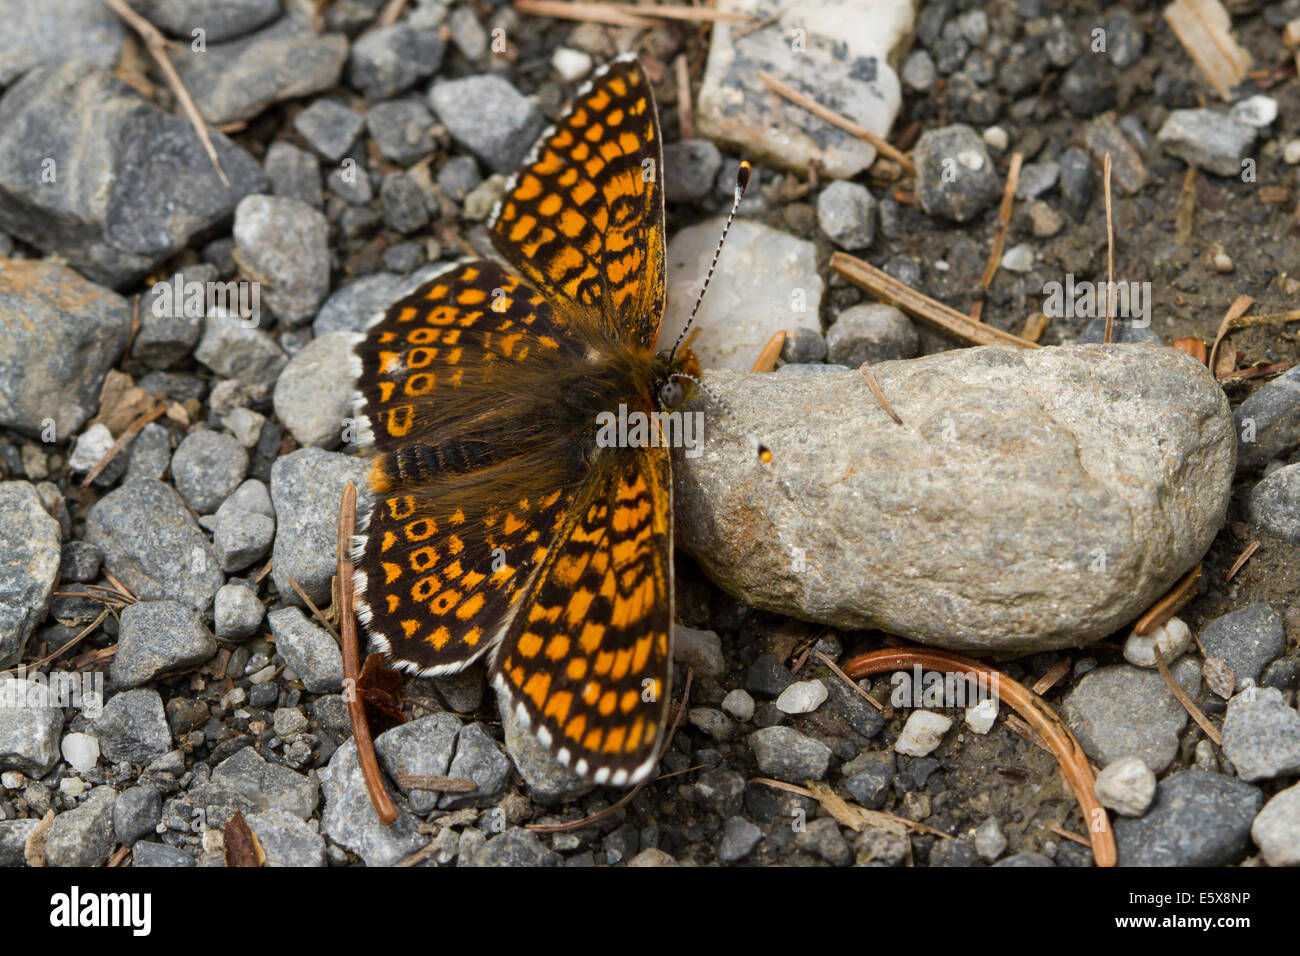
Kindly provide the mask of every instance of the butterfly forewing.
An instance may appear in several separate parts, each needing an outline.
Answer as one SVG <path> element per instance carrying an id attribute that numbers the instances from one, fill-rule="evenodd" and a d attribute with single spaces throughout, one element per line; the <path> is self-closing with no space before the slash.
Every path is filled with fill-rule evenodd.
<path id="1" fill-rule="evenodd" d="M 603 317 L 611 334 L 653 346 L 663 312 L 665 288 L 664 200 L 660 179 L 662 150 L 656 109 L 650 84 L 634 56 L 613 60 L 584 87 L 558 122 L 541 136 L 528 163 L 513 177 L 489 225 L 496 248 L 548 297 L 593 310 Z"/>
<path id="2" fill-rule="evenodd" d="M 576 503 L 560 535 L 522 601 L 522 607 L 496 654 L 496 684 L 561 761 L 598 782 L 625 784 L 639 781 L 653 768 L 669 695 L 671 668 L 672 555 L 671 548 L 671 462 L 666 448 L 613 449 L 599 467 L 601 483 Z"/>

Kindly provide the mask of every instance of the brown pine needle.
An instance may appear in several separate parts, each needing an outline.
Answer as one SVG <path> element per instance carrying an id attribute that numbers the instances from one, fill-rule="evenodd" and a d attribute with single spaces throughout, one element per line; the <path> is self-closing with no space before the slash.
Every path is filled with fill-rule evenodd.
<path id="1" fill-rule="evenodd" d="M 1166 623 L 1197 594 L 1203 564 L 1199 563 L 1185 575 L 1158 601 L 1144 614 L 1139 619 L 1134 626 L 1134 632 L 1141 636 L 1147 636 Z"/>
<path id="2" fill-rule="evenodd" d="M 463 793 L 470 793 L 478 790 L 478 785 L 472 780 L 464 778 L 434 775 L 401 774 L 396 777 L 398 785 L 406 789 L 430 792 Z"/>
<path id="3" fill-rule="evenodd" d="M 313 616 L 321 626 L 325 628 L 336 641 L 341 643 L 341 636 L 322 612 L 293 577 L 289 575 L 288 582 L 292 588 L 305 603 Z"/>
<path id="4" fill-rule="evenodd" d="M 1007 179 L 1002 199 L 991 253 L 980 283 L 983 292 L 987 293 L 999 268 L 1014 204 L 1014 199 L 1024 155 L 1016 151 L 1011 157 Z M 981 295 L 972 308 L 971 317 L 974 321 L 980 321 L 985 296 Z"/>
<path id="5" fill-rule="evenodd" d="M 814 655 L 834 673 L 844 681 L 851 689 L 879 711 L 883 711 L 883 705 L 873 698 L 854 681 L 827 655 L 821 651 L 815 651 Z"/>
<path id="6" fill-rule="evenodd" d="M 1062 837 L 1082 845 L 1086 847 L 1090 847 L 1090 841 L 1079 834 L 1056 825 L 1050 825 L 1045 828 Z"/>
<path id="7" fill-rule="evenodd" d="M 1227 334 L 1235 328 L 1235 324 L 1254 303 L 1253 297 L 1246 295 L 1240 295 L 1234 301 L 1225 314 L 1221 322 L 1211 349 L 1207 364 L 1213 375 L 1217 367 L 1217 356 L 1221 343 Z"/>
<path id="8" fill-rule="evenodd" d="M 1050 320 L 1044 312 L 1038 311 L 1031 316 L 1026 321 L 1021 337 L 1030 342 L 1037 343 L 1040 339 L 1050 324 Z"/>
<path id="9" fill-rule="evenodd" d="M 355 618 L 353 612 L 353 567 L 351 555 L 351 543 L 355 527 L 356 489 L 354 483 L 348 482 L 342 494 L 339 511 L 337 545 L 337 576 L 340 601 L 340 625 L 345 687 L 351 690 L 346 696 L 355 746 L 371 802 L 381 822 L 390 824 L 397 819 L 397 810 L 384 786 L 365 714 L 359 683 L 360 670 Z"/>
<path id="10" fill-rule="evenodd" d="M 1066 657 L 1059 661 L 1032 685 L 1033 692 L 1040 696 L 1044 694 L 1063 678 L 1070 671 L 1071 663 Z"/>
<path id="11" fill-rule="evenodd" d="M 95 631 L 109 615 L 109 609 L 105 608 L 94 621 L 61 647 L 39 659 L 23 666 L 27 672 L 38 669 L 53 661 L 75 646 L 86 637 Z M 19 672 L 17 667 L 4 671 L 0 671 L 0 675 L 13 674 Z"/>
<path id="12" fill-rule="evenodd" d="M 972 345 L 1010 345 L 1033 349 L 1042 348 L 1038 344 L 982 322 L 975 322 L 968 316 L 915 290 L 867 262 L 844 252 L 835 252 L 829 262 L 832 269 L 858 287 L 871 293 L 881 300 L 896 306 L 916 319 Z"/>
<path id="13" fill-rule="evenodd" d="M 911 669 L 915 665 L 944 672 L 973 674 L 985 678 L 995 694 L 1013 708 L 1049 746 L 1056 757 L 1062 773 L 1074 794 L 1089 832 L 1095 861 L 1100 868 L 1116 866 L 1117 851 L 1108 816 L 1094 795 L 1095 775 L 1078 741 L 1047 703 L 1027 688 L 988 665 L 952 653 L 908 648 L 889 648 L 860 655 L 849 661 L 843 670 L 854 680 L 877 673 Z"/>
<path id="14" fill-rule="evenodd" d="M 105 453 L 92 469 L 84 476 L 81 482 L 81 487 L 87 487 L 146 426 L 165 414 L 167 405 L 161 404 L 152 410 L 140 416 L 128 426 Z"/>
<path id="15" fill-rule="evenodd" d="M 715 10 L 710 8 L 682 6 L 656 6 L 585 2 L 568 2 L 564 0 L 515 0 L 515 10 L 522 14 L 601 23 L 617 26 L 643 27 L 656 27 L 655 19 L 663 19 L 708 22 L 722 21 L 748 23 L 755 19 L 748 15 Z"/>
<path id="16" fill-rule="evenodd" d="M 1114 260 L 1114 237 L 1112 207 L 1111 174 L 1112 166 L 1111 155 L 1109 151 L 1104 155 L 1103 170 L 1107 241 L 1107 256 L 1108 278 L 1106 301 L 1106 317 L 1103 341 L 1107 345 L 1113 342 L 1114 317 L 1112 311 L 1114 286 L 1113 282 Z"/>
<path id="17" fill-rule="evenodd" d="M 1177 682 L 1172 675 L 1159 647 L 1153 646 L 1153 652 L 1160 675 L 1173 695 L 1197 724 L 1203 730 L 1216 746 L 1222 747 L 1222 738 L 1220 733 Z"/>
<path id="18" fill-rule="evenodd" d="M 879 385 L 868 362 L 864 361 L 859 370 L 864 376 L 870 389 L 877 401 L 897 425 L 902 426 L 904 423 L 891 407 L 884 395 L 883 391 Z"/>
<path id="19" fill-rule="evenodd" d="M 827 122 L 870 144 L 881 154 L 900 164 L 908 176 L 916 176 L 915 166 L 907 156 L 887 141 L 870 130 L 844 117 L 821 104 L 811 97 L 798 91 L 764 71 L 758 70 L 755 75 L 774 92 Z"/>
<path id="20" fill-rule="evenodd" d="M 782 330 L 774 334 L 760 352 L 751 369 L 751 373 L 768 373 L 773 372 L 787 336 L 786 331 Z"/>
<path id="21" fill-rule="evenodd" d="M 1246 548 L 1235 561 L 1225 576 L 1225 583 L 1232 580 L 1232 579 L 1253 555 L 1260 545 L 1260 540 L 1253 540 Z"/>
<path id="22" fill-rule="evenodd" d="M 1051 749 L 1033 730 L 1028 724 L 1013 714 L 1005 717 L 1005 723 L 1008 729 L 1020 736 L 1028 742 L 1051 754 Z"/>
<path id="23" fill-rule="evenodd" d="M 690 84 L 689 69 L 689 64 L 685 53 L 680 53 L 674 61 L 675 78 L 677 90 L 679 125 L 682 139 L 694 139 L 696 134 L 695 128 L 693 104 Z"/>
<path id="24" fill-rule="evenodd" d="M 1176 227 L 1176 243 L 1183 246 L 1190 240 L 1194 225 L 1195 203 L 1196 196 L 1195 183 L 1197 170 L 1195 166 L 1189 166 L 1185 174 L 1182 188 L 1176 209 L 1175 223 Z"/>
<path id="25" fill-rule="evenodd" d="M 190 122 L 219 177 L 227 189 L 231 188 L 231 184 L 221 165 L 206 124 L 166 52 L 167 42 L 160 32 L 146 19 L 126 4 L 125 0 L 102 0 L 105 4 L 140 36 L 161 70 Z"/>

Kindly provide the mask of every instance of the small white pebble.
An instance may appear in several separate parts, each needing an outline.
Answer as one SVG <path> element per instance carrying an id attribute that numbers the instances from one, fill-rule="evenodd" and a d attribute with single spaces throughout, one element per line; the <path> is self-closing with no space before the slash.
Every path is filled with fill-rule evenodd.
<path id="1" fill-rule="evenodd" d="M 1213 255 L 1212 260 L 1213 265 L 1216 271 L 1220 273 L 1230 273 L 1234 271 L 1235 265 L 1231 257 L 1224 251 L 1218 251 Z"/>
<path id="2" fill-rule="evenodd" d="M 990 697 L 980 701 L 976 706 L 965 708 L 965 724 L 974 732 L 982 735 L 988 733 L 995 723 L 999 710 L 997 698 Z"/>
<path id="3" fill-rule="evenodd" d="M 1001 262 L 1001 267 L 1011 272 L 1022 273 L 1027 272 L 1033 267 L 1034 253 L 1032 247 L 1027 244 L 1019 244 L 1007 250 L 1003 256 Z"/>
<path id="4" fill-rule="evenodd" d="M 778 709 L 787 714 L 803 714 L 815 711 L 828 697 L 828 690 L 820 679 L 793 683 L 785 689 L 775 702 Z"/>
<path id="5" fill-rule="evenodd" d="M 756 706 L 753 697 L 746 691 L 738 688 L 728 693 L 721 703 L 722 710 L 730 716 L 743 723 L 752 719 Z"/>
<path id="6" fill-rule="evenodd" d="M 1194 763 L 1197 768 L 1211 772 L 1219 772 L 1220 768 L 1214 746 L 1209 740 L 1203 739 L 1197 743 L 1194 754 Z"/>
<path id="7" fill-rule="evenodd" d="M 273 679 L 276 673 L 276 669 L 274 665 L 269 665 L 248 676 L 249 681 L 253 684 L 260 684 L 265 683 Z"/>
<path id="8" fill-rule="evenodd" d="M 1154 796 L 1156 788 L 1156 776 L 1140 757 L 1131 756 L 1118 759 L 1107 766 L 1098 774 L 1094 788 L 1094 793 L 1102 805 L 1124 816 L 1135 817 L 1144 814 Z"/>
<path id="9" fill-rule="evenodd" d="M 1186 651 L 1192 641 L 1189 628 L 1181 619 L 1174 617 L 1147 636 L 1140 636 L 1134 631 L 1124 643 L 1123 656 L 1130 663 L 1140 667 L 1154 668 L 1156 664 L 1154 651 L 1157 646 L 1167 664 L 1171 662 Z"/>
<path id="10" fill-rule="evenodd" d="M 0 786 L 7 790 L 15 790 L 21 788 L 24 784 L 26 780 L 25 776 L 20 772 L 11 770 L 0 773 Z"/>
<path id="11" fill-rule="evenodd" d="M 94 767 L 100 755 L 100 746 L 97 738 L 81 733 L 69 733 L 62 738 L 61 745 L 61 752 L 63 757 L 77 774 L 85 773 Z"/>
<path id="12" fill-rule="evenodd" d="M 1278 104 L 1276 100 L 1266 95 L 1258 94 L 1234 105 L 1230 112 L 1231 117 L 1240 122 L 1259 128 L 1266 127 L 1274 121 L 1278 114 Z"/>
<path id="13" fill-rule="evenodd" d="M 978 171 L 982 169 L 985 163 L 985 157 L 980 151 L 973 149 L 969 149 L 959 152 L 956 158 L 961 165 L 972 171 Z"/>
<path id="14" fill-rule="evenodd" d="M 894 746 L 895 751 L 910 756 L 926 756 L 938 747 L 944 734 L 951 726 L 952 720 L 946 716 L 935 712 L 924 710 L 916 710 L 909 716 L 899 737 Z"/>
<path id="15" fill-rule="evenodd" d="M 977 853 L 987 862 L 993 862 L 1007 848 L 1007 840 L 997 819 L 993 817 L 989 817 L 976 829 L 974 837 L 974 845 Z"/>
<path id="16" fill-rule="evenodd" d="M 591 56 L 583 51 L 565 47 L 558 47 L 551 58 L 552 65 L 561 78 L 566 82 L 573 82 L 587 75 L 593 67 L 593 61 Z"/>
<path id="17" fill-rule="evenodd" d="M 999 126 L 993 126 L 988 128 L 983 132 L 982 137 L 987 144 L 1000 152 L 1004 151 L 1008 148 L 1009 142 L 1009 136 L 1007 132 Z"/>
<path id="18" fill-rule="evenodd" d="M 78 472 L 88 472 L 95 467 L 116 440 L 106 425 L 97 422 L 79 436 L 68 460 L 69 469 Z"/>
<path id="19" fill-rule="evenodd" d="M 87 789 L 87 784 L 81 778 L 74 776 L 65 776 L 60 780 L 59 787 L 61 793 L 68 797 L 73 798 L 81 796 Z"/>
<path id="20" fill-rule="evenodd" d="M 1283 152 L 1284 161 L 1290 165 L 1300 164 L 1300 139 L 1289 141 L 1285 146 Z"/>

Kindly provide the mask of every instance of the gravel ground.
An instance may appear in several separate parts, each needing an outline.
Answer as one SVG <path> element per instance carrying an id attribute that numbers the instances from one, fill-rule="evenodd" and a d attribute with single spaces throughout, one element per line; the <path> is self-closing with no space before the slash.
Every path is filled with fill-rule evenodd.
<path id="1" fill-rule="evenodd" d="M 482 669 L 407 684 L 407 721 L 376 740 L 400 817 L 383 828 L 370 809 L 347 719 L 339 649 L 294 590 L 327 607 L 338 491 L 366 473 L 354 451 L 348 348 L 368 317 L 468 250 L 488 250 L 484 222 L 508 174 L 594 66 L 632 48 L 652 67 L 666 147 L 670 288 L 695 288 L 706 269 L 742 154 L 759 162 L 723 262 L 750 284 L 715 289 L 700 316 L 704 364 L 743 369 L 803 296 L 778 375 L 909 358 L 958 345 L 845 282 L 827 264 L 842 249 L 964 312 L 977 298 L 1012 152 L 1025 158 L 1003 258 L 982 306 L 986 322 L 1019 335 L 1064 277 L 1104 278 L 1108 258 L 1100 155 L 1113 154 L 1116 277 L 1145 285 L 1150 327 L 1120 325 L 1125 339 L 1211 341 L 1234 298 L 1251 295 L 1254 315 L 1295 308 L 1300 87 L 1281 35 L 1300 3 L 1232 2 L 1233 31 L 1258 70 L 1220 101 L 1151 3 L 1108 7 L 1043 0 L 923 2 L 912 17 L 906 4 L 879 4 L 879 23 L 851 19 L 808 87 L 913 154 L 916 182 L 815 119 L 793 120 L 760 85 L 723 110 L 727 68 L 706 24 L 633 28 L 525 17 L 498 3 L 412 2 L 395 25 L 377 28 L 380 0 L 334 0 L 312 26 L 307 2 L 133 2 L 165 32 L 205 48 L 177 47 L 177 66 L 212 134 L 225 185 L 147 55 L 98 0 L 50 0 L 25 20 L 26 0 L 0 0 L 0 18 L 20 26 L 0 39 L 0 668 L 42 660 L 88 675 L 80 699 L 0 707 L 0 865 L 22 865 L 35 846 L 52 865 L 103 865 L 129 847 L 132 866 L 224 865 L 222 829 L 241 811 L 272 865 L 390 865 L 419 852 L 422 865 L 1091 865 L 1090 850 L 1060 833 L 1087 829 L 1051 754 L 988 714 L 891 706 L 888 677 L 859 682 L 877 709 L 824 664 L 894 642 L 880 631 L 838 630 L 751 608 L 727 595 L 684 553 L 677 556 L 677 688 L 692 668 L 691 696 L 657 779 L 599 821 L 552 833 L 526 826 L 579 820 L 610 806 L 622 793 L 582 786 L 499 711 Z M 1240 441 L 1226 524 L 1207 551 L 1199 593 L 1157 637 L 1175 678 L 1223 735 L 1216 745 L 1169 693 L 1146 648 L 1122 631 L 1082 649 L 1020 651 L 997 665 L 1025 685 L 1059 672 L 1046 694 L 1102 773 L 1097 794 L 1113 814 L 1121 864 L 1293 865 L 1300 861 L 1300 601 L 1300 371 L 1227 383 Z M 1261 324 L 1233 334 L 1238 368 L 1300 361 L 1295 324 Z M 850 828 L 809 797 L 755 779 L 828 784 L 841 798 L 908 822 Z M 783 22 L 734 40 L 741 72 L 799 54 Z M 1052 314 L 1040 338 L 1048 346 L 1100 339 L 1095 315 Z M 840 9 L 833 0 L 810 0 L 799 9 L 809 50 L 830 49 L 817 31 Z M 399 791 L 398 773 L 472 779 L 474 793 Z M 231 300 L 213 303 L 208 290 L 234 279 L 256 281 L 257 302 Z M 690 69 L 695 118 L 682 116 L 673 67 L 680 54 Z M 784 4 L 729 0 L 734 9 L 768 16 Z M 674 292 L 667 326 L 691 304 Z M 118 579 L 136 599 L 103 598 Z"/>

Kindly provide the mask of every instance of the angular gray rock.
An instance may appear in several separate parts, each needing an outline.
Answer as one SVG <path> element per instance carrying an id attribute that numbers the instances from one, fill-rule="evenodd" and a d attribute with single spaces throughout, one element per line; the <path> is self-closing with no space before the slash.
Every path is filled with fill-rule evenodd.
<path id="1" fill-rule="evenodd" d="M 172 739 L 160 694 L 150 687 L 117 693 L 107 701 L 100 716 L 93 721 L 88 732 L 98 739 L 104 758 L 110 762 L 145 766 L 171 749 Z"/>
<path id="2" fill-rule="evenodd" d="M 362 116 L 339 102 L 328 99 L 318 99 L 295 117 L 294 127 L 312 147 L 326 159 L 336 163 L 349 151 L 366 122 Z"/>
<path id="3" fill-rule="evenodd" d="M 1104 766 L 1126 757 L 1140 757 L 1152 771 L 1159 773 L 1169 766 L 1178 752 L 1179 734 L 1187 722 L 1187 713 L 1168 690 L 1159 674 L 1152 670 L 1125 665 L 1100 667 L 1085 675 L 1066 698 L 1060 713 L 1091 759 Z M 1183 658 L 1173 664 L 1171 671 L 1181 687 L 1194 697 L 1200 686 L 1200 670 L 1192 660 Z"/>
<path id="4" fill-rule="evenodd" d="M 847 629 L 878 628 L 931 645 L 968 650 L 1042 649 L 1087 644 L 1130 622 L 1202 557 L 1224 520 L 1235 462 L 1235 441 L 1227 400 L 1202 366 L 1176 350 L 1118 345 L 1021 351 L 1007 346 L 964 349 L 874 367 L 875 377 L 904 425 L 893 424 L 856 370 L 801 377 L 710 373 L 704 381 L 733 410 L 730 422 L 706 414 L 702 455 L 674 454 L 678 541 L 725 591 L 756 607 Z M 685 410 L 708 410 L 709 396 L 696 393 Z M 772 450 L 767 464 L 754 453 L 757 440 Z"/>
<path id="5" fill-rule="evenodd" d="M 1271 605 L 1260 601 L 1215 619 L 1207 625 L 1198 640 L 1207 657 L 1224 659 L 1240 686 L 1247 679 L 1258 683 L 1265 667 L 1286 649 L 1286 635 L 1282 615 Z"/>
<path id="6" fill-rule="evenodd" d="M 895 307 L 881 303 L 863 303 L 844 310 L 826 332 L 827 362 L 857 369 L 864 362 L 874 364 L 892 359 L 902 359 L 914 357 L 920 349 L 920 339 L 916 327 L 908 317 Z"/>
<path id="7" fill-rule="evenodd" d="M 343 688 L 343 667 L 341 650 L 330 635 L 305 617 L 302 611 L 295 607 L 285 607 L 267 615 L 267 622 L 276 640 L 276 648 L 290 668 L 296 672 L 306 688 L 313 693 L 334 693 Z"/>
<path id="8" fill-rule="evenodd" d="M 499 698 L 499 706 L 507 754 L 527 784 L 529 797 L 539 805 L 551 805 L 569 802 L 589 791 L 593 787 L 570 768 L 560 764 L 540 742 L 533 731 L 522 725 L 514 709 L 507 705 L 505 698 Z"/>
<path id="9" fill-rule="evenodd" d="M 0 427 L 12 428 L 30 436 L 64 442 L 95 413 L 105 376 L 125 348 L 130 335 L 133 312 L 127 300 L 54 261 L 0 258 Z M 4 204 L 3 187 L 0 183 L 0 207 Z"/>
<path id="10" fill-rule="evenodd" d="M 136 687 L 160 676 L 195 667 L 211 658 L 217 652 L 217 644 L 208 628 L 193 609 L 172 600 L 137 601 L 121 611 L 117 652 L 110 666 L 110 675 L 115 683 L 124 687 Z"/>
<path id="11" fill-rule="evenodd" d="M 233 234 L 236 242 L 235 257 L 250 278 L 260 282 L 262 296 L 273 314 L 287 325 L 296 325 L 311 319 L 329 292 L 330 259 L 328 222 L 321 212 L 298 200 L 254 194 L 243 199 L 236 208 Z"/>
<path id="12" fill-rule="evenodd" d="M 301 601 L 289 582 L 291 575 L 318 606 L 329 604 L 331 579 L 337 568 L 337 526 L 339 502 L 345 485 L 350 481 L 357 485 L 359 495 L 365 491 L 366 461 L 313 448 L 304 448 L 277 459 L 271 469 L 271 494 L 277 521 L 272 574 L 281 598 L 296 605 Z"/>
<path id="13" fill-rule="evenodd" d="M 862 249 L 871 245 L 875 235 L 876 203 L 874 198 L 865 186 L 844 181 L 836 181 L 825 187 L 818 196 L 817 211 L 819 225 L 823 232 L 840 247 L 850 250 Z"/>
<path id="14" fill-rule="evenodd" d="M 204 120 L 214 126 L 251 119 L 274 103 L 304 96 L 337 85 L 348 54 L 347 37 L 333 33 L 317 34 L 310 26 L 286 15 L 269 26 L 230 42 L 209 44 L 204 52 L 194 52 L 188 44 L 176 47 L 172 54 L 173 62 Z"/>
<path id="15" fill-rule="evenodd" d="M 1219 774 L 1198 770 L 1182 770 L 1158 783 L 1155 801 L 1143 818 L 1115 818 L 1114 829 L 1121 866 L 1220 866 L 1235 862 L 1244 854 L 1253 821 L 1264 801 L 1257 788 Z"/>
<path id="16" fill-rule="evenodd" d="M 6 676 L 0 679 L 0 771 L 17 770 L 30 776 L 41 777 L 51 769 L 60 757 L 60 733 L 64 720 L 63 710 L 49 692 L 49 684 Z"/>
<path id="17" fill-rule="evenodd" d="M 1247 781 L 1264 780 L 1300 772 L 1300 711 L 1289 705 L 1282 691 L 1272 687 L 1262 688 L 1248 687 L 1229 701 L 1222 733 L 1224 754 L 1232 763 L 1240 778 Z"/>
<path id="18" fill-rule="evenodd" d="M 0 22 L 6 26 L 0 33 L 0 87 L 7 86 L 31 67 L 44 63 L 55 63 L 73 59 L 85 60 L 102 69 L 111 69 L 116 65 L 128 32 L 121 20 L 99 0 L 0 0 Z M 77 24 L 75 30 L 66 29 L 69 23 Z"/>
<path id="19" fill-rule="evenodd" d="M 254 592 L 242 584 L 231 583 L 222 586 L 217 592 L 214 601 L 214 631 L 217 637 L 239 640 L 248 637 L 257 632 L 266 611 Z"/>
<path id="20" fill-rule="evenodd" d="M 176 38 L 191 42 L 194 29 L 203 29 L 207 43 L 218 43 L 241 36 L 277 18 L 281 12 L 281 0 L 131 0 L 131 6 L 152 22 L 155 26 Z"/>
<path id="21" fill-rule="evenodd" d="M 61 556 L 61 532 L 58 522 L 46 512 L 36 488 L 26 481 L 0 482 L 0 540 L 5 544 L 0 550 L 0 669 L 7 668 L 20 661 L 32 631 L 46 616 L 54 586 L 59 576 Z"/>
<path id="22" fill-rule="evenodd" d="M 741 219 L 734 222 L 717 269 L 692 328 L 700 330 L 691 344 L 703 367 L 748 371 L 764 346 L 776 332 L 817 323 L 825 284 L 818 271 L 815 244 L 757 222 Z M 659 339 L 665 349 L 674 341 L 690 314 L 706 274 L 725 221 L 724 215 L 678 230 L 668 246 L 668 303 Z"/>
<path id="23" fill-rule="evenodd" d="M 400 22 L 391 26 L 369 30 L 353 43 L 347 71 L 348 84 L 372 101 L 388 100 L 423 79 L 436 73 L 441 65 L 445 47 L 437 29 L 417 29 L 407 22 Z"/>
<path id="24" fill-rule="evenodd" d="M 294 355 L 278 378 L 273 394 L 274 409 L 282 424 L 288 428 L 300 445 L 331 449 L 338 445 L 351 415 L 355 386 L 350 365 L 352 347 L 359 337 L 351 332 L 333 332 L 316 338 Z"/>
<path id="25" fill-rule="evenodd" d="M 263 393 L 268 392 L 287 363 L 288 357 L 269 334 L 256 327 L 256 323 L 228 314 L 213 314 L 207 319 L 203 335 L 195 352 L 195 357 L 219 375 L 239 382 Z"/>
<path id="26" fill-rule="evenodd" d="M 928 214 L 960 222 L 967 221 L 999 200 L 1002 190 L 1002 182 L 982 138 L 970 127 L 962 123 L 926 131 L 919 139 L 914 152 L 914 161 L 917 169 L 916 192 L 918 205 Z"/>
<path id="27" fill-rule="evenodd" d="M 461 728 L 461 721 L 455 715 L 447 713 L 435 713 L 408 722 L 386 731 L 375 739 L 375 748 L 384 768 L 395 781 L 401 775 L 446 776 L 455 752 L 457 737 Z M 407 797 L 413 811 L 421 816 L 437 807 L 439 792 L 407 788 L 399 782 L 398 787 Z"/>
<path id="28" fill-rule="evenodd" d="M 183 439 L 172 456 L 171 469 L 176 488 L 198 514 L 207 515 L 215 513 L 222 502 L 236 490 L 245 477 L 248 465 L 248 453 L 235 438 L 227 434 L 198 428 Z"/>
<path id="29" fill-rule="evenodd" d="M 477 786 L 477 790 L 464 794 L 444 793 L 439 801 L 439 807 L 445 809 L 473 806 L 489 806 L 495 803 L 498 796 L 504 788 L 509 775 L 510 762 L 494 739 L 487 733 L 482 724 L 474 723 L 463 728 L 458 736 L 455 753 L 448 770 L 449 776 L 472 780 Z"/>
<path id="30" fill-rule="evenodd" d="M 1258 388 L 1233 412 L 1240 444 L 1238 448 L 1238 470 L 1243 473 L 1259 468 L 1286 451 L 1300 441 L 1300 365 Z"/>
<path id="31" fill-rule="evenodd" d="M 241 749 L 216 766 L 212 772 L 211 783 L 239 794 L 261 808 L 282 810 L 304 820 L 310 818 L 319 803 L 319 784 L 315 775 L 307 776 L 266 760 L 250 745 Z"/>
<path id="32" fill-rule="evenodd" d="M 194 520 L 179 494 L 169 485 L 152 478 L 140 478 L 111 492 L 93 506 L 87 519 L 85 540 L 98 546 L 104 554 L 104 565 L 142 600 L 173 599 L 204 612 L 224 580 L 217 557 L 210 542 Z"/>
<path id="33" fill-rule="evenodd" d="M 802 785 L 807 779 L 820 780 L 826 775 L 832 751 L 819 741 L 815 740 L 786 727 L 775 726 L 761 729 L 749 735 L 748 741 L 754 753 L 759 769 L 763 774 Z"/>
<path id="34" fill-rule="evenodd" d="M 59 867 L 96 867 L 105 865 L 115 845 L 113 821 L 116 793 L 110 785 L 95 788 L 82 804 L 74 809 L 58 815 L 51 826 L 45 842 L 45 858 L 49 865 Z"/>
<path id="35" fill-rule="evenodd" d="M 1251 827 L 1251 838 L 1260 849 L 1269 866 L 1300 866 L 1300 784 L 1295 784 L 1273 796 L 1255 818 Z"/>
<path id="36" fill-rule="evenodd" d="M 224 220 L 242 197 L 263 187 L 264 179 L 255 159 L 220 132 L 211 130 L 211 140 L 231 186 L 224 186 L 190 123 L 183 116 L 165 113 L 119 79 L 80 60 L 33 68 L 0 97 L 0 229 L 60 256 L 90 279 L 123 289 L 186 246 L 191 236 Z"/>
<path id="37" fill-rule="evenodd" d="M 354 742 L 349 739 L 336 750 L 328 766 L 321 774 L 324 809 L 321 815 L 321 828 L 330 841 L 361 857 L 367 866 L 392 866 L 422 847 L 428 840 L 418 832 L 418 820 L 399 805 L 397 820 L 387 825 L 380 821 L 370 800 Z"/>
<path id="38" fill-rule="evenodd" d="M 493 74 L 487 74 L 434 82 L 429 92 L 430 107 L 458 144 L 472 152 L 494 171 L 508 174 L 513 172 L 540 133 L 545 121 L 537 107 L 504 78 Z"/>
<path id="39" fill-rule="evenodd" d="M 1208 109 L 1181 109 L 1170 112 L 1156 138 L 1166 151 L 1207 172 L 1226 177 L 1238 177 L 1242 171 L 1241 163 L 1253 144 L 1258 132 L 1255 127 L 1224 114 Z"/>
<path id="40" fill-rule="evenodd" d="M 247 819 L 250 828 L 256 835 L 266 858 L 264 866 L 293 868 L 306 867 L 324 867 L 326 863 L 326 848 L 324 839 L 310 824 L 283 810 L 272 809 L 250 815 Z"/>

